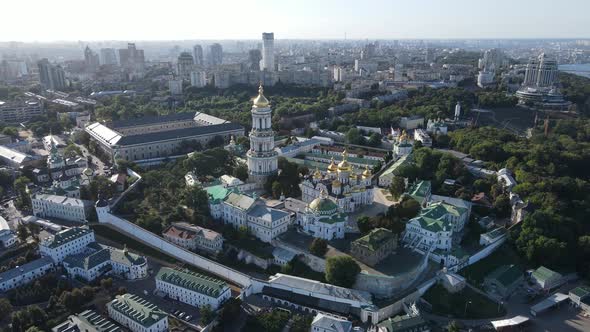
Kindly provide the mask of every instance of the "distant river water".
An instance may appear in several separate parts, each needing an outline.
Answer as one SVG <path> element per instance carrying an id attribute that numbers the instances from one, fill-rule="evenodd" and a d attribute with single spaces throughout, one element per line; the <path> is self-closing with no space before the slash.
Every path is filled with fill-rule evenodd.
<path id="1" fill-rule="evenodd" d="M 590 78 L 590 64 L 562 64 L 564 65 L 559 65 L 559 70 L 569 72 L 567 73 L 572 73 L 577 75 Z"/>

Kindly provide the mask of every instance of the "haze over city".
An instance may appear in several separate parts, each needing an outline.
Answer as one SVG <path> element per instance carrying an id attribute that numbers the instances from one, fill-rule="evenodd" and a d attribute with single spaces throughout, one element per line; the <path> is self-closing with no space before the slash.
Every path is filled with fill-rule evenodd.
<path id="1" fill-rule="evenodd" d="M 248 1 L 204 1 L 172 0 L 163 2 L 147 1 L 127 1 L 107 0 L 91 5 L 76 0 L 32 1 L 15 1 L 9 0 L 2 3 L 3 18 L 0 22 L 0 41 L 155 40 L 211 39 L 256 39 L 260 31 L 273 31 L 283 39 L 344 39 L 345 33 L 348 39 L 400 39 L 509 38 L 573 38 L 590 37 L 590 20 L 586 17 L 590 11 L 590 2 L 583 0 L 567 0 L 558 2 L 549 0 L 525 1 L 500 0 L 482 4 L 468 0 L 452 0 L 448 1 L 430 0 L 403 1 L 397 0 L 371 0 L 367 1 L 337 0 L 315 1 L 311 0 L 293 1 L 254 0 Z M 21 22 L 24 14 L 27 22 Z"/>

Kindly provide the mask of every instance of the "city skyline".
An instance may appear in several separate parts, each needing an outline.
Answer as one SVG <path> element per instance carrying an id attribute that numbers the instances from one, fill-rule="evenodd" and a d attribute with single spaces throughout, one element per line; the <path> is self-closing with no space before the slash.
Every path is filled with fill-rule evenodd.
<path id="1" fill-rule="evenodd" d="M 118 2 L 107 0 L 90 11 L 81 9 L 76 2 L 69 0 L 57 0 L 52 2 L 35 1 L 35 11 L 30 12 L 22 2 L 13 1 L 3 4 L 4 12 L 11 13 L 27 12 L 29 24 L 23 26 L 20 15 L 7 15 L 0 23 L 0 29 L 11 32 L 0 35 L 0 41 L 48 42 L 55 41 L 143 40 L 147 41 L 170 40 L 214 40 L 259 39 L 261 31 L 273 31 L 278 39 L 345 39 L 420 39 L 486 39 L 585 38 L 590 37 L 590 22 L 584 16 L 590 9 L 590 2 L 581 0 L 563 0 L 558 8 L 548 0 L 511 2 L 507 0 L 499 0 L 492 6 L 474 8 L 469 0 L 455 0 L 443 3 L 433 0 L 424 0 L 409 2 L 374 0 L 362 5 L 348 0 L 313 2 L 309 0 L 294 2 L 275 3 L 266 0 L 193 3 L 182 0 L 169 0 L 164 7 L 138 7 L 137 2 Z M 554 15 L 547 19 L 547 8 L 552 8 Z"/>

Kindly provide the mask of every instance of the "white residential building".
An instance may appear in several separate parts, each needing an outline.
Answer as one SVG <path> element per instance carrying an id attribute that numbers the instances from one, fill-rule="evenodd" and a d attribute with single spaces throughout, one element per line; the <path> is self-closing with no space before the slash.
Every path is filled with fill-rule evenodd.
<path id="1" fill-rule="evenodd" d="M 432 140 L 431 138 L 425 130 L 421 129 L 415 129 L 414 132 L 414 140 L 417 141 L 421 142 L 423 146 L 427 147 L 431 147 L 432 145 Z"/>
<path id="2" fill-rule="evenodd" d="M 211 216 L 215 219 L 221 219 L 225 223 L 231 224 L 236 228 L 242 227 L 247 227 L 250 233 L 264 242 L 270 242 L 277 236 L 285 232 L 290 222 L 290 216 L 287 212 L 269 207 L 255 197 L 240 193 L 236 190 L 219 185 L 206 188 L 209 198 L 209 203 Z"/>
<path id="3" fill-rule="evenodd" d="M 0 291 L 5 292 L 31 282 L 53 270 L 54 266 L 54 263 L 50 257 L 43 257 L 1 273 L 0 274 Z"/>
<path id="4" fill-rule="evenodd" d="M 304 211 L 300 212 L 301 216 L 298 216 L 297 220 L 303 231 L 317 238 L 321 238 L 326 240 L 339 239 L 344 238 L 346 225 L 348 220 L 347 215 L 343 213 L 336 203 L 330 199 L 325 191 L 321 191 L 320 196 L 307 205 Z"/>
<path id="5" fill-rule="evenodd" d="M 437 120 L 429 119 L 427 123 L 427 127 L 426 130 L 429 134 L 433 134 L 434 135 L 439 134 L 446 135 L 448 132 L 448 127 L 446 123 L 442 120 L 438 119 Z"/>
<path id="6" fill-rule="evenodd" d="M 138 296 L 127 293 L 123 295 L 117 295 L 116 298 L 107 304 L 107 308 L 110 319 L 111 318 L 133 332 L 161 332 L 168 331 L 168 315 L 155 305 Z"/>
<path id="7" fill-rule="evenodd" d="M 31 197 L 33 212 L 33 214 L 38 217 L 47 218 L 55 218 L 72 221 L 81 222 L 86 222 L 89 212 L 92 207 L 92 202 L 71 197 L 46 194 L 35 194 Z"/>
<path id="8" fill-rule="evenodd" d="M 67 256 L 82 253 L 90 243 L 95 242 L 94 232 L 86 227 L 75 227 L 61 231 L 54 235 L 44 239 L 42 239 L 39 245 L 39 250 L 42 255 L 51 257 L 56 264 L 62 262 Z"/>
<path id="9" fill-rule="evenodd" d="M 0 229 L 0 245 L 4 248 L 9 248 L 17 244 L 18 243 L 18 239 L 16 235 L 12 230 L 8 229 Z"/>
<path id="10" fill-rule="evenodd" d="M 147 259 L 143 256 L 128 252 L 126 248 L 122 250 L 111 247 L 93 243 L 83 253 L 69 256 L 64 259 L 63 265 L 70 277 L 80 277 L 89 282 L 103 275 L 116 275 L 128 280 L 134 280 L 147 277 L 148 273 L 148 268 Z"/>
<path id="11" fill-rule="evenodd" d="M 220 252 L 223 248 L 223 238 L 221 234 L 212 230 L 182 222 L 174 223 L 164 230 L 162 234 L 165 239 L 179 246 L 190 250 L 194 250 L 198 249 L 214 253 Z"/>
<path id="12" fill-rule="evenodd" d="M 419 216 L 410 220 L 407 224 L 403 241 L 410 245 L 411 247 L 416 248 L 425 252 L 438 249 L 445 251 L 451 250 L 452 244 L 452 239 L 453 229 L 450 222 L 443 219 L 439 220 L 421 216 Z"/>
<path id="13" fill-rule="evenodd" d="M 162 267 L 156 276 L 156 289 L 171 298 L 196 307 L 202 307 L 208 305 L 214 310 L 218 308 L 227 300 L 231 297 L 231 290 L 224 281 L 200 274 L 187 270 L 182 270 Z"/>

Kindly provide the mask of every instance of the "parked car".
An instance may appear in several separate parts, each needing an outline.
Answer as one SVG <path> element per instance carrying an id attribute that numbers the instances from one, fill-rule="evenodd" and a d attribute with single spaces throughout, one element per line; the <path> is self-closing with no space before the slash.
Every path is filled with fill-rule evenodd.
<path id="1" fill-rule="evenodd" d="M 192 316 L 190 315 L 186 315 L 186 317 L 184 318 L 186 321 L 190 321 L 192 318 Z"/>

